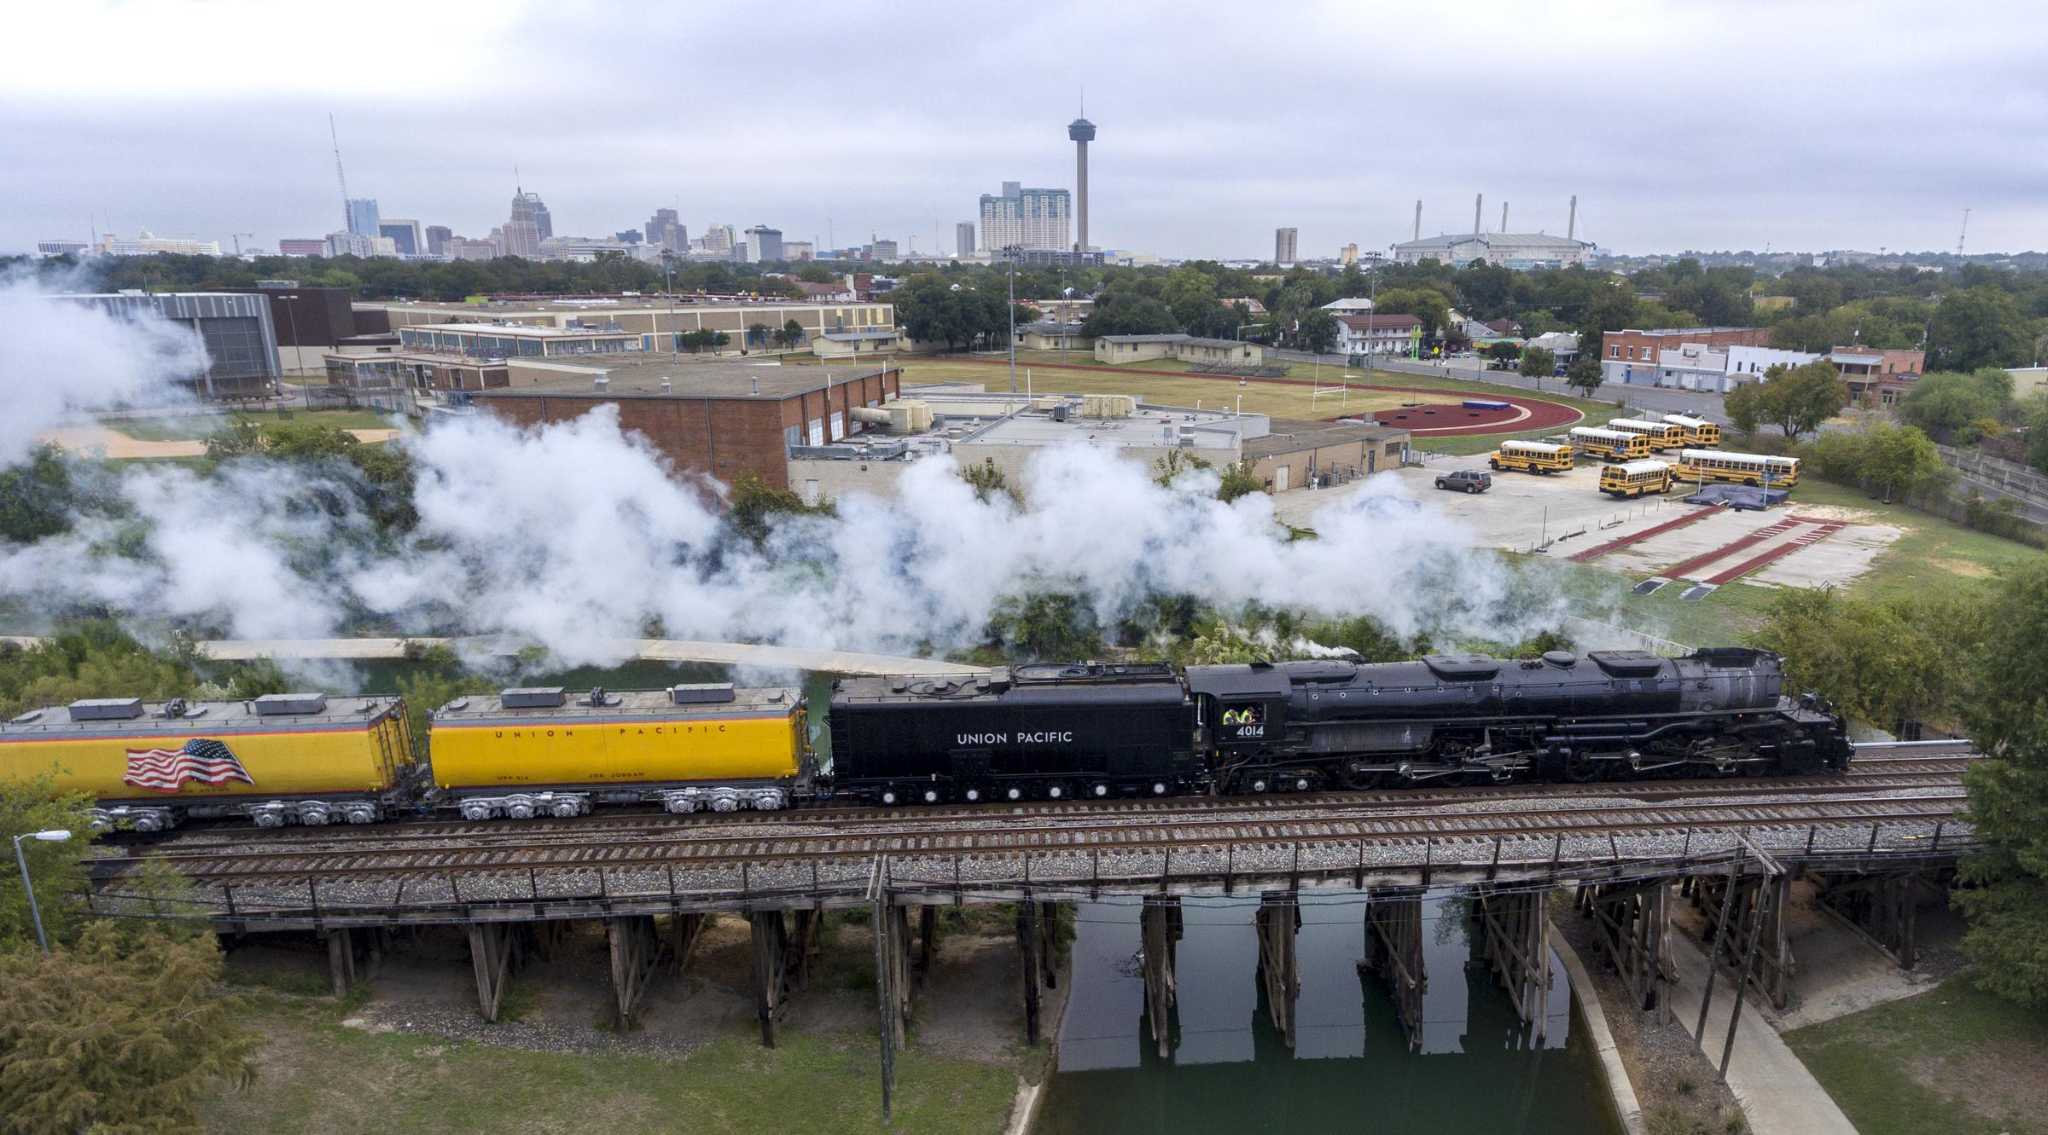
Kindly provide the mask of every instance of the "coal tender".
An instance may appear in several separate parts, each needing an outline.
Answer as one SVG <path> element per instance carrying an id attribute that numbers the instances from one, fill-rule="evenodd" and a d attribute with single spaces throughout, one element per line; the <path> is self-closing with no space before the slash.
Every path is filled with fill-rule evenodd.
<path id="1" fill-rule="evenodd" d="M 1178 673 L 1166 664 L 1025 665 L 972 676 L 849 678 L 835 683 L 830 720 L 835 795 L 887 804 L 1164 796 L 1207 788 L 1207 769 L 1195 747 L 1197 707 Z"/>

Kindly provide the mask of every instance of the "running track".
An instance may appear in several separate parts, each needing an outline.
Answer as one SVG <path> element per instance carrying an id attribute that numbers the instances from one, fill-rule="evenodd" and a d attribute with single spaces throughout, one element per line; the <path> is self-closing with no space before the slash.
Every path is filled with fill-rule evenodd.
<path id="1" fill-rule="evenodd" d="M 1427 426 L 1398 421 L 1384 422 L 1409 430 L 1412 435 L 1435 437 L 1465 436 L 1561 429 L 1580 422 L 1585 415 L 1575 409 L 1544 399 L 1490 392 L 1463 394 L 1464 399 L 1509 402 L 1510 411 L 1467 411 L 1455 403 L 1436 405 L 1436 414 L 1469 415 L 1471 419 L 1455 425 Z M 1245 382 L 1314 387 L 1315 381 L 1281 377 L 1238 377 L 1124 367 L 1035 362 L 1029 364 L 1032 369 L 1064 369 L 1103 374 L 1139 374 L 1181 379 L 1205 379 L 1223 383 Z M 1371 384 L 1372 391 L 1415 394 L 1433 397 L 1458 397 L 1456 391 Z M 952 355 L 934 357 L 935 361 L 967 362 L 991 366 L 1007 366 L 1007 361 Z M 1392 417 L 1402 411 L 1381 411 L 1376 416 Z"/>

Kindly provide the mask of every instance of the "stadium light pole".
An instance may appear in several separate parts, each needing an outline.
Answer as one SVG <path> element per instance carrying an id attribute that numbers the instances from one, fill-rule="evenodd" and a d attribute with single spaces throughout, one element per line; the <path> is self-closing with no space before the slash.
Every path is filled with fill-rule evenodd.
<path id="1" fill-rule="evenodd" d="M 21 847 L 23 839 L 32 839 L 44 842 L 61 842 L 70 840 L 72 834 L 69 830 L 54 829 L 12 836 L 13 846 L 22 878 L 37 940 L 43 954 L 48 957 L 50 951 L 35 895 L 26 859 Z"/>
<path id="2" fill-rule="evenodd" d="M 1010 393 L 1017 393 L 1015 302 L 1015 268 L 1017 253 L 1020 246 L 1013 244 L 1004 247 L 1004 251 L 1008 265 L 1008 302 L 1007 306 L 1009 334 L 1008 340 Z"/>

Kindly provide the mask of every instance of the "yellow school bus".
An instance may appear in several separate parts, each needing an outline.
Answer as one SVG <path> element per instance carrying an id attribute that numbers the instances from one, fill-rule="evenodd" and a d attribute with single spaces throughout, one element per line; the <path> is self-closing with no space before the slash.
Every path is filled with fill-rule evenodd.
<path id="1" fill-rule="evenodd" d="M 1687 433 L 1684 445 L 1694 448 L 1706 448 L 1717 447 L 1721 441 L 1721 429 L 1718 424 L 1704 419 L 1686 415 L 1667 414 L 1662 416 L 1662 422 L 1682 427 Z"/>
<path id="2" fill-rule="evenodd" d="M 1611 461 L 1626 461 L 1647 458 L 1650 454 L 1650 439 L 1644 436 L 1611 429 L 1581 426 L 1570 429 L 1572 443 L 1578 452 Z"/>
<path id="3" fill-rule="evenodd" d="M 1732 453 L 1715 450 L 1687 449 L 1680 453 L 1676 474 L 1682 482 L 1723 482 L 1789 490 L 1798 483 L 1800 460 L 1794 457 Z"/>
<path id="4" fill-rule="evenodd" d="M 1689 432 L 1685 427 L 1665 422 L 1654 422 L 1642 419 L 1616 418 L 1605 424 L 1608 429 L 1647 437 L 1651 450 L 1680 449 L 1686 445 Z"/>
<path id="5" fill-rule="evenodd" d="M 1641 460 L 1625 463 L 1603 465 L 1599 481 L 1599 491 L 1621 498 L 1630 499 L 1649 493 L 1666 493 L 1674 486 L 1670 463 L 1654 460 Z"/>
<path id="6" fill-rule="evenodd" d="M 1511 470 L 1545 474 L 1557 471 L 1569 471 L 1574 467 L 1575 451 L 1571 445 L 1507 439 L 1490 457 L 1489 464 L 1496 471 Z"/>

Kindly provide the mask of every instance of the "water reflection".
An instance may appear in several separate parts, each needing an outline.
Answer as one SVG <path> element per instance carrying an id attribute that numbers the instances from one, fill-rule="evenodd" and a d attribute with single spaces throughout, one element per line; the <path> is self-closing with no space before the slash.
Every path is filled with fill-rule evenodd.
<path id="1" fill-rule="evenodd" d="M 1178 990 L 1170 1057 L 1159 1057 L 1146 1019 L 1136 902 L 1087 903 L 1079 907 L 1072 998 L 1061 1030 L 1059 1066 L 1040 1132 L 1172 1131 L 1181 1135 L 1210 1131 L 1297 1130 L 1584 1132 L 1610 1131 L 1587 1046 L 1572 1035 L 1567 978 L 1553 956 L 1551 994 L 1541 1030 L 1522 1023 L 1490 975 L 1462 903 L 1430 899 L 1423 906 L 1426 973 L 1419 1051 L 1413 1050 L 1381 978 L 1358 975 L 1366 935 L 1361 895 L 1304 895 L 1296 949 L 1300 980 L 1293 1051 L 1271 1023 L 1258 970 L 1257 899 L 1186 900 L 1177 955 Z"/>

